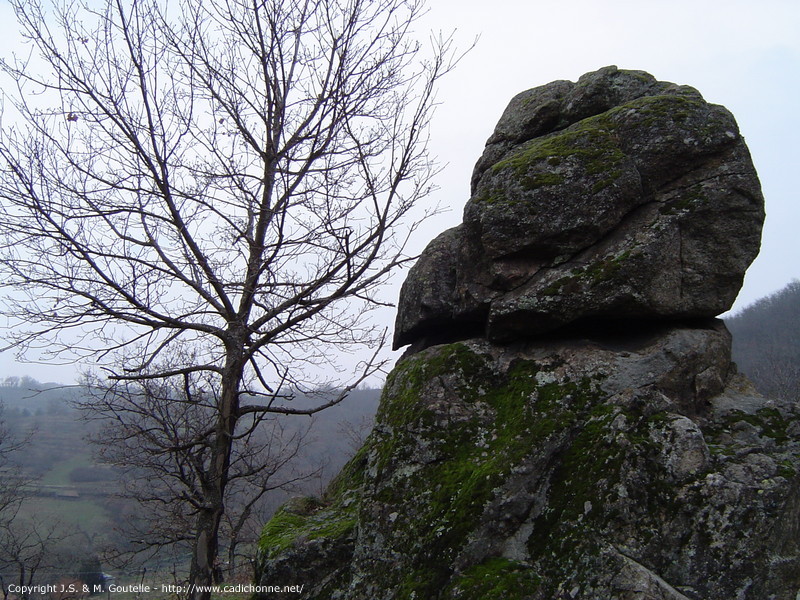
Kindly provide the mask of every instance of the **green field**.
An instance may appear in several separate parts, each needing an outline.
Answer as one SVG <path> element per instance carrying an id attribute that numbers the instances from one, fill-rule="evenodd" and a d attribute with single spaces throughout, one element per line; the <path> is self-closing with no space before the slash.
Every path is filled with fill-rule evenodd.
<path id="1" fill-rule="evenodd" d="M 71 486 L 73 485 L 69 477 L 70 473 L 75 469 L 81 467 L 88 467 L 92 465 L 92 457 L 88 450 L 83 450 L 71 456 L 65 457 L 65 460 L 54 463 L 52 468 L 44 475 L 40 481 L 41 485 L 64 486 Z"/>
<path id="2" fill-rule="evenodd" d="M 17 459 L 24 475 L 33 481 L 27 490 L 31 493 L 22 502 L 19 518 L 40 520 L 52 518 L 65 529 L 85 533 L 88 539 L 101 540 L 110 534 L 114 526 L 108 512 L 104 507 L 103 495 L 109 491 L 109 482 L 73 482 L 70 476 L 75 469 L 88 469 L 95 466 L 91 447 L 85 439 L 88 432 L 87 424 L 79 419 L 74 411 L 62 409 L 46 410 L 40 407 L 34 412 L 24 409 L 7 410 L 4 417 L 9 428 L 20 438 L 29 438 Z"/>
<path id="3" fill-rule="evenodd" d="M 34 497 L 24 500 L 19 515 L 24 518 L 47 516 L 57 517 L 58 522 L 68 528 L 76 527 L 80 531 L 85 533 L 92 539 L 105 537 L 110 533 L 112 526 L 107 511 L 94 501 L 82 499 L 69 499 L 38 497 Z"/>

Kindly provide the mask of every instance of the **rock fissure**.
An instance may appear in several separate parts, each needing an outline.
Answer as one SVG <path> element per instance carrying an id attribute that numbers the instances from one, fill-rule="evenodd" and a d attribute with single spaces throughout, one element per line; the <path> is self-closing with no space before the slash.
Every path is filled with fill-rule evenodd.
<path id="1" fill-rule="evenodd" d="M 659 81 L 647 73 L 607 67 L 573 82 L 560 81 L 518 94 L 507 107 L 475 168 L 463 223 L 433 239 L 409 273 L 400 295 L 394 345 L 410 347 L 387 379 L 373 432 L 321 499 L 304 503 L 314 510 L 281 509 L 264 529 L 259 558 L 259 582 L 304 581 L 304 597 L 314 600 L 767 600 L 796 600 L 800 587 L 800 406 L 758 396 L 730 362 L 730 334 L 716 316 L 730 307 L 759 245 L 764 208 L 757 175 L 732 115 L 722 107 L 706 103 L 695 89 Z"/>
<path id="2" fill-rule="evenodd" d="M 693 600 L 680 592 L 661 577 L 650 569 L 633 558 L 624 553 L 618 548 L 614 546 L 613 551 L 621 557 L 626 564 L 615 583 L 621 591 L 634 594 L 643 600 Z"/>
<path id="3" fill-rule="evenodd" d="M 680 277 L 678 284 L 678 295 L 681 301 L 684 299 L 684 282 L 686 263 L 684 256 L 684 249 L 682 229 L 679 222 L 677 226 L 678 249 L 677 256 L 679 265 L 678 270 Z"/>

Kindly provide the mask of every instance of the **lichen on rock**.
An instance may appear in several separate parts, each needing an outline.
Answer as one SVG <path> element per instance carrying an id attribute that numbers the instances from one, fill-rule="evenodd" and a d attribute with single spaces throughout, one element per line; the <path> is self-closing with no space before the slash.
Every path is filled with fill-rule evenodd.
<path id="1" fill-rule="evenodd" d="M 647 73 L 606 68 L 573 82 L 558 82 L 517 95 L 499 122 L 476 169 L 463 224 L 436 237 L 412 270 L 402 292 L 396 343 L 413 345 L 387 378 L 373 433 L 321 499 L 299 499 L 282 508 L 265 527 L 259 550 L 259 581 L 305 582 L 304 598 L 320 600 L 469 600 L 638 599 L 701 600 L 795 600 L 800 591 L 800 407 L 759 396 L 730 361 L 730 334 L 713 316 L 730 303 L 757 248 L 763 210 L 757 177 L 732 117 L 725 109 L 705 103 L 697 90 L 657 81 Z"/>
<path id="2" fill-rule="evenodd" d="M 716 361 L 717 381 L 729 381 L 725 389 L 710 390 L 694 384 L 709 367 L 709 348 L 724 348 L 729 336 L 718 321 L 705 327 L 656 327 L 633 338 L 613 334 L 503 346 L 475 340 L 429 348 L 400 362 L 387 382 L 375 431 L 345 472 L 358 471 L 355 536 L 343 542 L 338 529 L 312 509 L 301 526 L 292 520 L 275 541 L 262 540 L 262 569 L 275 581 L 275 562 L 290 560 L 295 566 L 313 564 L 314 581 L 323 583 L 309 598 L 523 598 L 550 599 L 577 589 L 580 598 L 623 598 L 636 589 L 672 589 L 687 599 L 792 598 L 800 587 L 800 562 L 796 539 L 783 534 L 798 527 L 796 488 L 798 461 L 797 408 L 760 398 L 728 373 L 725 355 Z M 330 530 L 329 551 L 322 562 L 318 531 Z M 265 530 L 282 529 L 285 508 Z M 338 581 L 334 594 L 323 584 Z"/>

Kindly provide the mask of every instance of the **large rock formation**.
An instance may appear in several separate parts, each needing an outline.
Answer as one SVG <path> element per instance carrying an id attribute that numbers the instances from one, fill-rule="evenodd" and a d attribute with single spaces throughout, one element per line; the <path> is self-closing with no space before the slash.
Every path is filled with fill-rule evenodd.
<path id="1" fill-rule="evenodd" d="M 259 582 L 266 585 L 305 584 L 303 598 L 362 600 L 418 599 L 795 600 L 800 594 L 800 409 L 793 403 L 760 397 L 730 363 L 730 335 L 715 315 L 733 300 L 745 268 L 756 252 L 763 213 L 757 179 L 731 116 L 724 109 L 705 104 L 696 91 L 660 82 L 643 73 L 606 68 L 573 83 L 559 82 L 523 93 L 511 102 L 478 165 L 464 224 L 432 241 L 404 287 L 397 340 L 415 344 L 387 379 L 374 432 L 321 499 L 299 499 L 282 508 L 265 527 L 260 546 Z"/>

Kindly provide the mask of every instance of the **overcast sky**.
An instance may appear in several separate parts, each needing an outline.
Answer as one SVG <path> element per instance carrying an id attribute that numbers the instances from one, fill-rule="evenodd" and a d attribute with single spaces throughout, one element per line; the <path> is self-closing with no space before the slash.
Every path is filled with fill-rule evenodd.
<path id="1" fill-rule="evenodd" d="M 480 41 L 442 85 L 439 96 L 440 105 L 431 134 L 433 151 L 447 167 L 439 178 L 436 199 L 452 210 L 428 222 L 414 241 L 419 250 L 437 233 L 460 222 L 462 207 L 468 198 L 470 172 L 508 100 L 520 91 L 558 79 L 576 80 L 581 74 L 609 65 L 648 71 L 658 79 L 694 86 L 710 101 L 731 109 L 747 142 L 762 183 L 767 210 L 761 253 L 748 273 L 735 310 L 777 290 L 800 275 L 800 205 L 795 178 L 800 170 L 800 5 L 796 0 L 668 0 L 526 0 L 431 0 L 431 10 L 417 30 L 455 31 L 460 47 L 467 47 L 478 34 Z M 0 376 L 28 374 L 42 381 L 71 381 L 76 368 L 15 364 L 9 355 L 0 355 Z M 3 56 L 10 54 L 17 42 L 13 17 L 5 1 L 0 9 L 0 41 Z"/>

